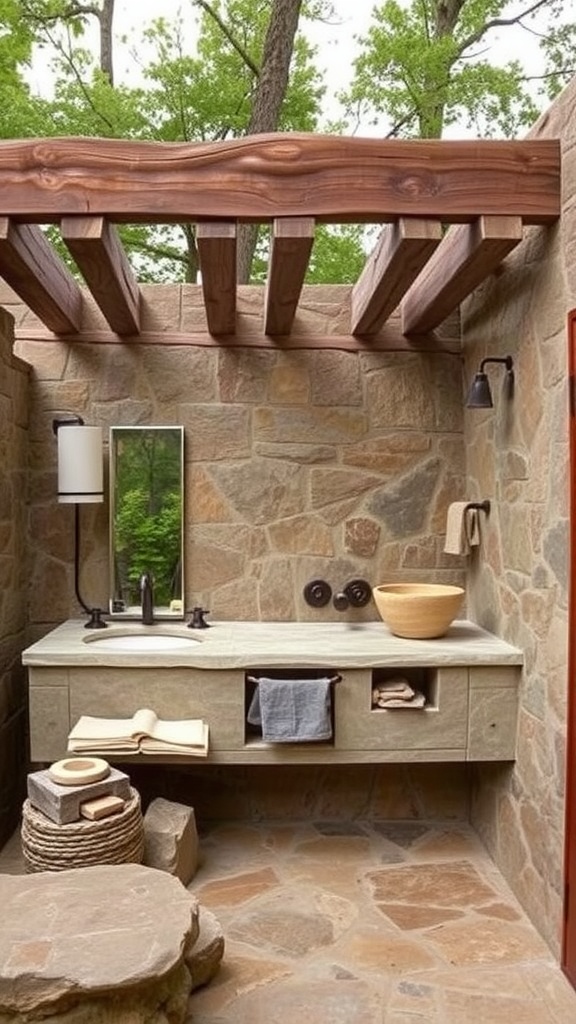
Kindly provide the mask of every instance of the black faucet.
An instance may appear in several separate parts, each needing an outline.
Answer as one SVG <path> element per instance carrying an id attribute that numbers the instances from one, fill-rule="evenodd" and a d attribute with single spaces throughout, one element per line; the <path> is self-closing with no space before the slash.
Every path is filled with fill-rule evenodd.
<path id="1" fill-rule="evenodd" d="M 146 625 L 151 625 L 154 621 L 154 602 L 152 577 L 150 573 L 143 573 L 140 579 L 141 605 L 142 607 L 142 622 Z"/>

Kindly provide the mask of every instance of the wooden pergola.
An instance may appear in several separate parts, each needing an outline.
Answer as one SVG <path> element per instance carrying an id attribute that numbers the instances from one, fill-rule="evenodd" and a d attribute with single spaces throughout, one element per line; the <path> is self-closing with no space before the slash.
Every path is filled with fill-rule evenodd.
<path id="1" fill-rule="evenodd" d="M 316 223 L 382 224 L 379 239 L 350 295 L 350 333 L 366 348 L 394 313 L 404 337 L 422 336 L 434 331 L 522 240 L 525 225 L 551 225 L 560 215 L 560 143 L 556 140 L 498 141 L 400 141 L 299 134 L 254 135 L 220 143 L 179 144 L 84 138 L 54 138 L 0 142 L 0 274 L 45 326 L 46 335 L 82 339 L 82 290 L 38 225 L 56 224 L 111 332 L 126 341 L 141 339 L 140 288 L 121 244 L 115 224 L 194 224 L 208 330 L 214 344 L 226 344 L 235 336 L 237 303 L 236 250 L 237 225 L 243 222 L 268 223 L 272 229 L 262 328 L 267 343 L 290 339 L 312 248 Z"/>

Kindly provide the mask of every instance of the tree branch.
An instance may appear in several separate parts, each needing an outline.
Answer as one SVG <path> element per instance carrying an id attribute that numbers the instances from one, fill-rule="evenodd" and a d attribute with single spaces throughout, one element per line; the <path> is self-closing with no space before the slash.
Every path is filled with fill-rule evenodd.
<path id="1" fill-rule="evenodd" d="M 261 71 L 244 48 L 243 48 L 227 26 L 206 0 L 192 0 L 199 6 L 214 20 L 224 35 L 257 79 Z"/>
<path id="2" fill-rule="evenodd" d="M 88 106 L 93 112 L 108 128 L 112 133 L 114 129 L 112 122 L 99 110 L 95 106 L 92 97 L 83 80 L 72 58 L 59 40 L 53 38 L 48 28 L 45 27 L 46 36 L 54 47 L 56 51 L 60 53 L 63 59 L 67 64 L 81 91 Z"/>
<path id="3" fill-rule="evenodd" d="M 468 38 L 463 40 L 459 48 L 458 54 L 461 55 L 463 51 L 481 39 L 490 29 L 498 27 L 504 27 L 516 24 L 521 23 L 522 19 L 528 16 L 547 4 L 550 0 L 537 0 L 533 5 L 526 10 L 520 13 L 516 16 L 508 19 L 498 18 L 490 19 L 481 27 L 475 32 L 470 34 Z"/>

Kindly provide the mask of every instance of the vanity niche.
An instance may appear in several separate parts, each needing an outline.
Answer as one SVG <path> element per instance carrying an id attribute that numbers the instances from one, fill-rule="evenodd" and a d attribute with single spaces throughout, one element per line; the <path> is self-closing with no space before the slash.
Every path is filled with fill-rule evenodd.
<path id="1" fill-rule="evenodd" d="M 159 619 L 182 619 L 184 615 L 184 569 L 183 546 L 184 511 L 184 431 L 182 426 L 112 426 L 110 430 L 110 569 L 111 591 L 108 610 L 113 618 L 133 619 L 141 617 L 140 578 L 147 573 L 153 578 L 154 616 Z"/>

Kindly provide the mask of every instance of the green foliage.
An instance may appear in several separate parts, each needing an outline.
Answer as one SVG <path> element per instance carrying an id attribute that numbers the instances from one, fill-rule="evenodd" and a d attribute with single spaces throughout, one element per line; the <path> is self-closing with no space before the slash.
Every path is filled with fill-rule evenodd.
<path id="1" fill-rule="evenodd" d="M 181 552 L 180 548 L 181 526 L 181 497 L 179 492 L 168 493 L 161 508 L 152 517 L 149 510 L 148 495 L 144 489 L 134 489 L 124 494 L 121 508 L 114 518 L 117 544 L 116 553 L 119 564 L 124 566 L 123 578 L 129 584 L 129 592 L 123 595 L 127 605 L 139 604 L 139 582 L 142 575 L 147 572 L 151 573 L 154 581 L 154 600 L 157 605 L 169 606 L 174 593 L 174 580 L 177 576 Z"/>
<path id="2" fill-rule="evenodd" d="M 525 87 L 524 73 L 518 61 L 511 61 L 502 67 L 493 66 L 488 59 L 489 38 L 485 41 L 492 19 L 501 17 L 507 0 L 463 0 L 454 4 L 440 0 L 414 0 L 404 5 L 395 0 L 387 0 L 374 10 L 372 23 L 364 40 L 364 49 L 355 63 L 355 75 L 351 88 L 343 98 L 351 117 L 359 109 L 374 124 L 392 126 L 381 133 L 407 137 L 440 137 L 445 129 L 459 123 L 473 129 L 481 136 L 513 136 L 536 118 L 537 110 Z"/>
<path id="3" fill-rule="evenodd" d="M 33 27 L 28 20 L 22 17 L 21 4 L 16 0 L 0 0 L 0 85 L 3 89 L 10 84 L 15 85 L 21 83 L 21 69 L 30 63 L 34 33 Z"/>
<path id="4" fill-rule="evenodd" d="M 540 94 L 548 100 L 552 100 L 576 73 L 576 21 L 569 23 L 563 23 L 562 15 L 564 10 L 563 0 L 557 0 L 552 5 L 552 25 L 550 30 L 543 39 L 541 45 L 547 60 L 548 73 L 542 84 Z"/>
<path id="5" fill-rule="evenodd" d="M 362 225 L 319 225 L 316 230 L 313 249 L 306 276 L 306 282 L 310 284 L 321 284 L 354 283 L 360 275 L 366 260 L 367 250 L 367 229 Z"/>

